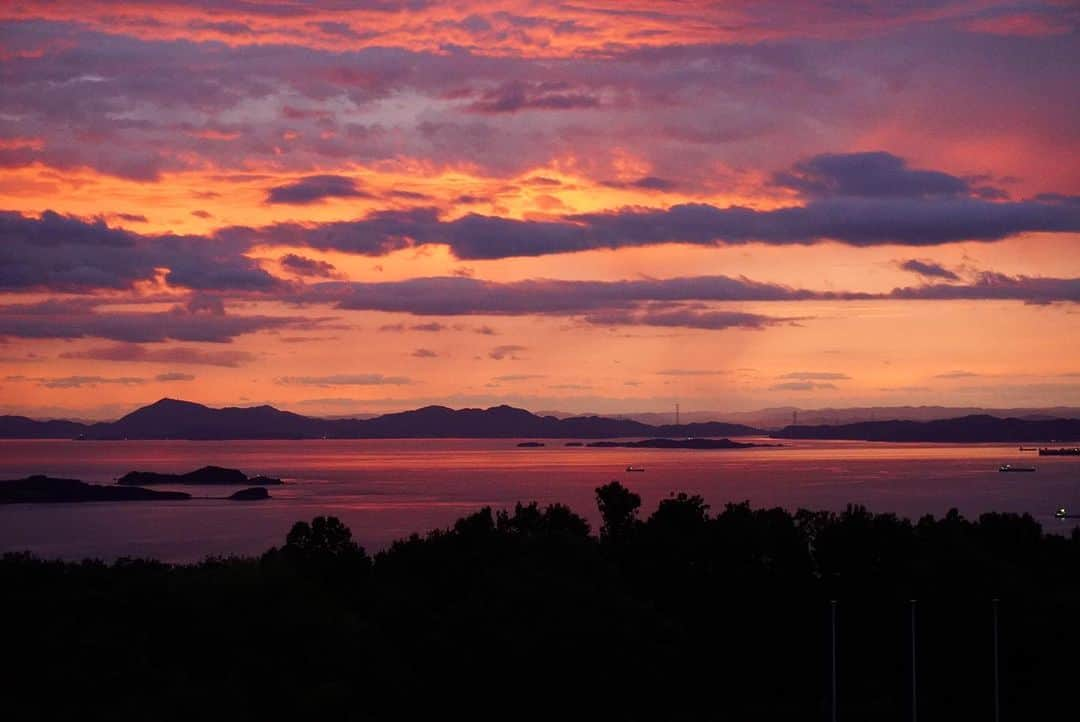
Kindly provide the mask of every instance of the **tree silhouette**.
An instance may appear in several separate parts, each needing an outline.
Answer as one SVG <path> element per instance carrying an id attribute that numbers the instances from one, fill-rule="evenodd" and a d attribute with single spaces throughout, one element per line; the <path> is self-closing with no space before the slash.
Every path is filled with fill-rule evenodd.
<path id="1" fill-rule="evenodd" d="M 638 494 L 631 492 L 617 481 L 613 481 L 608 484 L 600 487 L 595 490 L 598 507 L 603 521 L 600 531 L 601 541 L 614 541 L 624 539 L 630 534 L 637 521 L 637 512 L 641 505 L 641 498 Z"/>
<path id="2" fill-rule="evenodd" d="M 361 547 L 352 540 L 352 531 L 336 517 L 316 516 L 311 523 L 297 522 L 286 536 L 286 552 L 307 556 L 325 556 L 329 557 L 342 556 L 359 553 L 364 553 Z"/>

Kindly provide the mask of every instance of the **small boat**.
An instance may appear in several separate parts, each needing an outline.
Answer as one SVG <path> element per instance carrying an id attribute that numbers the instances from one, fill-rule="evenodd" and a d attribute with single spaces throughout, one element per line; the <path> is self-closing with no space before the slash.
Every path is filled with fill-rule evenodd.
<path id="1" fill-rule="evenodd" d="M 1070 518 L 1065 507 L 1061 507 L 1056 510 L 1054 514 L 1055 518 L 1059 519 L 1063 519 Z"/>
<path id="2" fill-rule="evenodd" d="M 636 466 L 632 465 L 626 467 L 626 472 L 644 472 L 645 468 L 642 466 Z"/>
<path id="3" fill-rule="evenodd" d="M 1035 472 L 1037 467 L 1031 466 L 1017 466 L 1009 464 L 1004 464 L 999 467 L 999 472 Z"/>
<path id="4" fill-rule="evenodd" d="M 1038 452 L 1040 456 L 1080 456 L 1080 447 L 1075 447 L 1071 448 L 1039 448 Z"/>
<path id="5" fill-rule="evenodd" d="M 1039 451 L 1038 447 L 1028 447 L 1020 446 L 1019 449 L 1021 451 Z"/>

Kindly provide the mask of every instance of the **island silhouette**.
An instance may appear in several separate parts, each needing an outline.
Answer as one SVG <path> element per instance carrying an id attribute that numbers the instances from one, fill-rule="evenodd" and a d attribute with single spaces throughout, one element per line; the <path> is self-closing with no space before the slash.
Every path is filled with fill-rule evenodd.
<path id="1" fill-rule="evenodd" d="M 191 493 L 176 491 L 162 491 L 144 488 L 153 484 L 218 486 L 227 485 L 255 485 L 238 491 L 227 497 L 203 497 L 240 501 L 253 501 L 271 498 L 265 487 L 269 485 L 282 485 L 282 480 L 263 476 L 249 477 L 237 470 L 213 466 L 208 466 L 183 474 L 175 474 L 133 471 L 126 474 L 113 485 L 90 484 L 80 480 L 50 477 L 40 474 L 20 479 L 0 482 L 0 504 L 29 503 L 68 503 L 122 501 L 184 501 L 194 498 Z"/>

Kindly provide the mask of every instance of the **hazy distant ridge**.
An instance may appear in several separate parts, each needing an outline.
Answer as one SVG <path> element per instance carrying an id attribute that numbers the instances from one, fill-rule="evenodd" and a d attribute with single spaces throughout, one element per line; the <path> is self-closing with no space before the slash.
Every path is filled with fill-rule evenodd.
<path id="1" fill-rule="evenodd" d="M 854 440 L 904 442 L 955 442 L 960 443 L 1005 442 L 1053 443 L 1080 440 L 1080 419 L 1039 419 L 999 418 L 987 415 L 971 415 L 965 417 L 924 422 L 908 421 L 886 421 L 836 425 L 788 426 L 773 434 L 775 438 Z"/>

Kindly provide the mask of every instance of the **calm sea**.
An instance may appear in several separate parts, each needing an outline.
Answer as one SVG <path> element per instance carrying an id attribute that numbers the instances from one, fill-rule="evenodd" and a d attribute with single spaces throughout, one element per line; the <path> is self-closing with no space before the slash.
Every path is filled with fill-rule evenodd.
<path id="1" fill-rule="evenodd" d="M 271 488 L 272 501 L 242 503 L 206 498 L 182 502 L 146 502 L 0 506 L 0 551 L 30 550 L 42 556 L 63 558 L 143 556 L 186 562 L 210 555 L 255 554 L 281 542 L 293 522 L 328 513 L 342 518 L 369 552 L 411 533 L 448 525 L 457 518 L 487 504 L 501 509 L 518 501 L 563 502 L 597 524 L 593 489 L 617 479 L 642 495 L 647 515 L 664 496 L 677 491 L 701 494 L 715 511 L 728 502 L 748 500 L 755 506 L 841 510 L 850 502 L 911 517 L 943 513 L 954 506 L 970 517 L 986 511 L 1031 512 L 1047 529 L 1068 532 L 1075 522 L 1054 520 L 1052 511 L 1062 505 L 1080 508 L 1080 458 L 1039 457 L 1012 444 L 976 445 L 889 444 L 856 442 L 791 441 L 781 448 L 710 451 L 565 447 L 563 440 L 548 441 L 546 448 L 516 448 L 516 440 L 348 440 L 205 442 L 165 441 L 84 442 L 52 440 L 44 441 L 0 441 L 0 480 L 40 473 L 106 484 L 130 470 L 182 472 L 213 464 L 286 479 L 287 486 Z M 1036 473 L 998 473 L 1001 463 L 1036 464 Z M 232 488 L 183 487 L 195 496 L 225 496 Z M 644 473 L 626 473 L 627 465 L 644 466 Z"/>

